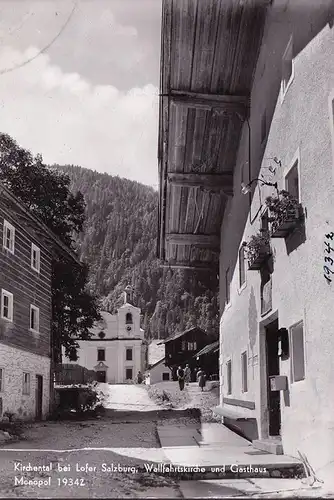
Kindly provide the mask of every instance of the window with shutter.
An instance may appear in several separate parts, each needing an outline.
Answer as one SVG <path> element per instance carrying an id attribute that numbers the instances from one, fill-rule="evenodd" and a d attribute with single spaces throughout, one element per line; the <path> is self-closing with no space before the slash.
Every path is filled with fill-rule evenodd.
<path id="1" fill-rule="evenodd" d="M 299 200 L 299 180 L 298 163 L 298 159 L 286 175 L 285 178 L 285 185 L 286 191 L 288 191 L 290 195 L 291 195 L 297 200 Z"/>
<path id="2" fill-rule="evenodd" d="M 282 59 L 282 78 L 281 83 L 282 99 L 285 95 L 294 78 L 293 54 L 293 37 L 291 36 L 288 44 Z"/>
<path id="3" fill-rule="evenodd" d="M 225 292 L 226 294 L 225 303 L 228 304 L 230 303 L 230 270 L 229 267 L 226 271 L 225 276 Z"/>
<path id="4" fill-rule="evenodd" d="M 241 355 L 241 359 L 242 377 L 242 392 L 248 392 L 248 369 L 247 352 L 243 352 Z"/>
<path id="5" fill-rule="evenodd" d="M 230 395 L 232 394 L 232 368 L 231 361 L 230 359 L 227 363 L 227 394 Z"/>
<path id="6" fill-rule="evenodd" d="M 292 382 L 300 381 L 305 379 L 305 363 L 304 340 L 304 334 L 303 323 L 302 321 L 290 327 L 291 358 L 291 378 Z"/>
<path id="7" fill-rule="evenodd" d="M 244 285 L 246 280 L 245 265 L 245 248 L 243 245 L 239 250 L 239 284 L 240 288 Z"/>

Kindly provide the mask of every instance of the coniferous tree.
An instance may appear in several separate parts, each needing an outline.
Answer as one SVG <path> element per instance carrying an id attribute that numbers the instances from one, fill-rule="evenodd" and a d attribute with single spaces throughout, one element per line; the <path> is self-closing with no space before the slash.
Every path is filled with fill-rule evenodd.
<path id="1" fill-rule="evenodd" d="M 20 200 L 26 205 L 31 212 L 41 220 L 69 247 L 74 249 L 74 242 L 73 235 L 81 232 L 85 218 L 85 204 L 83 196 L 78 190 L 75 195 L 69 190 L 70 180 L 66 174 L 58 170 L 49 168 L 45 165 L 40 155 L 33 156 L 31 152 L 19 146 L 9 135 L 0 133 L 0 181 Z M 60 258 L 53 261 L 52 278 L 52 338 L 54 361 L 61 362 L 61 345 L 65 347 L 65 353 L 75 360 L 77 340 L 81 338 L 88 338 L 90 328 L 99 316 L 97 300 L 95 296 L 87 292 L 86 287 L 89 272 L 86 265 L 75 265 L 72 260 L 65 260 Z"/>
<path id="2" fill-rule="evenodd" d="M 90 289 L 102 296 L 102 307 L 114 314 L 122 302 L 122 293 L 126 285 L 130 284 L 134 292 L 134 305 L 141 308 L 144 319 L 145 335 L 154 338 L 163 338 L 192 326 L 198 326 L 218 336 L 219 326 L 218 301 L 218 281 L 216 275 L 201 272 L 174 270 L 162 268 L 156 256 L 156 245 L 158 214 L 158 193 L 151 188 L 132 181 L 95 172 L 75 166 L 56 166 L 59 170 L 68 174 L 71 180 L 71 189 L 73 193 L 81 190 L 86 203 L 86 218 L 82 231 L 75 239 L 79 254 L 86 259 L 90 269 L 88 282 Z"/>

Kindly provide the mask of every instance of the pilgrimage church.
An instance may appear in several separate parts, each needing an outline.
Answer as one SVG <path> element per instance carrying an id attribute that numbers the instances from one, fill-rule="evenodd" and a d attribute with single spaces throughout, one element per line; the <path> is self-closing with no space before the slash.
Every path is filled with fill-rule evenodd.
<path id="1" fill-rule="evenodd" d="M 128 383 L 136 379 L 139 370 L 143 373 L 145 369 L 146 351 L 146 345 L 144 341 L 144 331 L 140 326 L 140 320 L 141 310 L 132 305 L 131 292 L 131 287 L 126 287 L 124 294 L 124 304 L 118 309 L 117 313 L 113 315 L 105 311 L 101 312 L 102 320 L 94 325 L 91 330 L 92 336 L 89 340 L 82 340 L 78 341 L 79 347 L 77 353 L 79 358 L 75 363 L 90 370 L 95 370 L 97 375 L 97 381 L 113 384 L 124 383 Z M 70 363 L 67 359 L 65 363 Z"/>

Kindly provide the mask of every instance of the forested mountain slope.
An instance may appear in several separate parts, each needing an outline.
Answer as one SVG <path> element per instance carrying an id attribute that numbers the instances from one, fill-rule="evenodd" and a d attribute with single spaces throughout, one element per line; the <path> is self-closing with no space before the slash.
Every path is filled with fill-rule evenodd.
<path id="1" fill-rule="evenodd" d="M 217 277 L 190 271 L 178 271 L 161 268 L 156 257 L 156 243 L 158 216 L 158 193 L 151 188 L 129 180 L 100 173 L 74 166 L 56 166 L 70 176 L 72 191 L 81 191 L 85 198 L 87 218 L 83 232 L 77 240 L 79 254 L 87 261 L 91 268 L 89 285 L 102 299 L 103 308 L 113 313 L 120 304 L 124 287 L 128 284 L 132 285 L 134 292 L 134 304 L 141 308 L 143 316 L 142 326 L 145 330 L 147 338 L 164 338 L 177 331 L 197 325 L 214 334 L 218 335 L 218 300 Z"/>

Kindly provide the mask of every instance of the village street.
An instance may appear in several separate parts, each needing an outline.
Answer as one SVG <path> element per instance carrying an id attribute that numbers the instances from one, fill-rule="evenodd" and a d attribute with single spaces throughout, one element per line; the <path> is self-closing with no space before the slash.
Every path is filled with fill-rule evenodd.
<path id="1" fill-rule="evenodd" d="M 167 477 L 159 476 L 151 472 L 137 472 L 139 467 L 143 468 L 144 464 L 164 461 L 164 456 L 158 440 L 156 430 L 157 424 L 163 425 L 164 417 L 159 406 L 150 399 L 145 386 L 100 384 L 99 388 L 105 395 L 105 406 L 110 413 L 100 419 L 81 422 L 72 421 L 35 423 L 26 430 L 24 440 L 0 447 L 0 498 L 9 497 L 75 497 L 79 498 L 90 497 L 106 497 L 123 498 L 127 496 L 144 497 L 152 496 L 175 498 L 180 496 L 176 482 Z M 42 466 L 52 464 L 52 472 L 20 470 L 20 466 Z M 193 418 L 176 416 L 178 420 L 188 424 L 197 423 Z M 167 411 L 169 420 L 175 415 Z M 22 484 L 27 480 L 36 482 Z"/>
<path id="2" fill-rule="evenodd" d="M 249 453 L 248 460 L 266 464 L 276 459 L 273 455 L 251 458 L 253 446 L 218 423 L 200 422 L 195 412 L 187 411 L 184 407 L 200 407 L 204 416 L 204 407 L 212 406 L 215 396 L 213 391 L 200 392 L 197 384 L 191 384 L 182 394 L 178 394 L 177 383 L 160 384 L 169 395 L 174 391 L 179 400 L 179 407 L 171 410 L 164 409 L 149 398 L 148 387 L 135 385 L 117 385 L 100 384 L 99 388 L 105 393 L 106 414 L 100 418 L 83 421 L 71 421 L 35 423 L 28 426 L 22 440 L 0 447 L 0 498 L 34 497 L 41 498 L 108 498 L 124 498 L 128 497 L 143 498 L 182 498 L 240 496 L 277 496 L 277 490 L 282 490 L 280 495 L 292 495 L 302 484 L 300 479 L 249 479 L 185 480 L 150 470 L 150 466 L 165 463 L 182 463 L 196 465 L 197 461 L 205 463 L 205 455 L 218 456 L 225 449 L 226 460 L 238 458 L 240 463 L 240 453 Z M 202 431 L 203 448 L 199 448 L 192 440 Z M 279 460 L 288 467 L 292 467 L 291 459 L 283 457 Z M 307 489 L 307 496 L 318 493 Z M 182 405 L 182 398 L 188 402 Z M 152 388 L 156 392 L 162 389 Z"/>
<path id="3" fill-rule="evenodd" d="M 159 409 L 158 405 L 153 402 L 149 397 L 147 392 L 144 386 L 132 385 L 125 386 L 123 385 L 115 385 L 111 386 L 108 384 L 100 384 L 99 386 L 101 390 L 105 395 L 105 407 L 116 410 L 139 411 L 147 411 Z"/>

